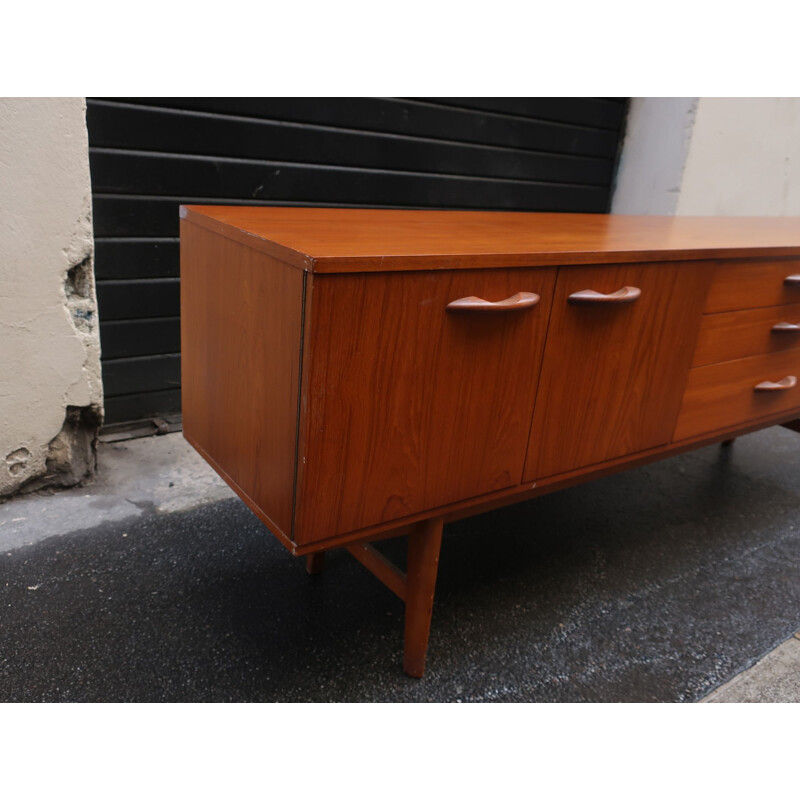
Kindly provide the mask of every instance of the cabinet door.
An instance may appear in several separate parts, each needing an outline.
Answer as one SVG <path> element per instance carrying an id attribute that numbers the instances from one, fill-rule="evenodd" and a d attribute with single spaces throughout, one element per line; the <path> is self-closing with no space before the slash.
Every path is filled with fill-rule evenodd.
<path id="1" fill-rule="evenodd" d="M 313 289 L 307 299 L 308 331 L 304 348 L 304 382 L 295 541 L 305 543 L 370 526 L 518 484 L 521 479 L 555 276 L 554 267 L 314 276 Z M 492 302 L 506 300 L 521 292 L 539 295 L 538 304 L 498 309 L 447 310 L 448 303 L 465 298 L 479 298 Z"/>
<path id="2" fill-rule="evenodd" d="M 526 481 L 558 474 L 667 443 L 673 434 L 714 265 L 697 262 L 663 263 L 560 268 L 559 272 L 524 476 Z M 632 291 L 614 296 L 626 286 Z M 592 292 L 612 297 L 595 297 Z"/>

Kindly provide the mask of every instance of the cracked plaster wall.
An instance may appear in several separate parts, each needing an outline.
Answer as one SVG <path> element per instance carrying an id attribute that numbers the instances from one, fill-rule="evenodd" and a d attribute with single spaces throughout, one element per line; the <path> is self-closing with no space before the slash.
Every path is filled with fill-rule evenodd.
<path id="1" fill-rule="evenodd" d="M 740 216 L 800 216 L 800 98 L 634 98 L 631 104 L 612 204 L 612 213 Z"/>
<path id="2" fill-rule="evenodd" d="M 103 414 L 99 340 L 93 270 L 93 248 L 88 147 L 84 98 L 40 99 L 0 98 L 0 355 L 0 497 L 21 489 L 50 485 L 73 485 L 93 473 L 95 435 Z"/>

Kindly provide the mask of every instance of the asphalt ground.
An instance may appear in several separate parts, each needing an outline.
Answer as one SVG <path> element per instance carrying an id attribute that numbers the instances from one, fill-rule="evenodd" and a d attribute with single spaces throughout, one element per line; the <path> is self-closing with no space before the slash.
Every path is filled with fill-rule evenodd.
<path id="1" fill-rule="evenodd" d="M 382 702 L 386 701 L 695 702 L 761 659 L 800 629 L 800 437 L 777 427 L 739 438 L 731 448 L 709 447 L 445 527 L 426 677 L 417 681 L 402 673 L 403 604 L 345 551 L 331 552 L 323 575 L 307 577 L 302 559 L 293 558 L 238 499 L 214 488 L 202 464 L 187 480 L 185 445 L 178 433 L 159 438 L 169 444 L 118 446 L 98 489 L 16 499 L 0 506 L 0 701 Z M 188 509 L 175 502 L 197 479 L 205 482 Z M 378 547 L 402 564 L 403 542 L 390 540 Z M 165 446 L 173 449 L 155 470 L 147 454 Z M 14 532 L 15 526 L 38 532 L 27 545 Z M 119 512 L 121 498 L 133 514 Z M 137 494 L 144 482 L 155 490 Z"/>

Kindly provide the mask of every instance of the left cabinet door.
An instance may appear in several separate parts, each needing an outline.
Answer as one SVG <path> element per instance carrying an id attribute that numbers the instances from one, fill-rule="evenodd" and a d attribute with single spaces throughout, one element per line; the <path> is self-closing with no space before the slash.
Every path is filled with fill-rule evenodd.
<path id="1" fill-rule="evenodd" d="M 315 276 L 306 297 L 306 334 L 304 346 L 295 541 L 302 544 L 365 528 L 518 484 L 521 480 L 555 277 L 554 267 Z M 475 297 L 462 308 L 448 309 L 449 303 Z M 530 294 L 540 297 L 534 305 Z"/>

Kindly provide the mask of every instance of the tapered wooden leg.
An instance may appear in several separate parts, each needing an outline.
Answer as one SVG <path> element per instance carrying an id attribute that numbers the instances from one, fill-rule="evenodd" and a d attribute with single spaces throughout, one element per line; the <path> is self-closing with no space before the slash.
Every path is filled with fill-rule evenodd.
<path id="1" fill-rule="evenodd" d="M 420 678 L 424 673 L 441 542 L 443 525 L 443 517 L 437 517 L 419 523 L 408 536 L 408 556 L 406 586 L 405 626 L 404 649 L 404 670 L 410 676 Z"/>
<path id="2" fill-rule="evenodd" d="M 306 570 L 309 575 L 313 575 L 321 573 L 324 568 L 325 552 L 316 552 L 306 556 Z"/>
<path id="3" fill-rule="evenodd" d="M 724 447 L 728 447 L 732 446 L 735 440 L 735 438 L 730 438 L 732 439 L 725 440 L 721 442 L 721 446 Z"/>

